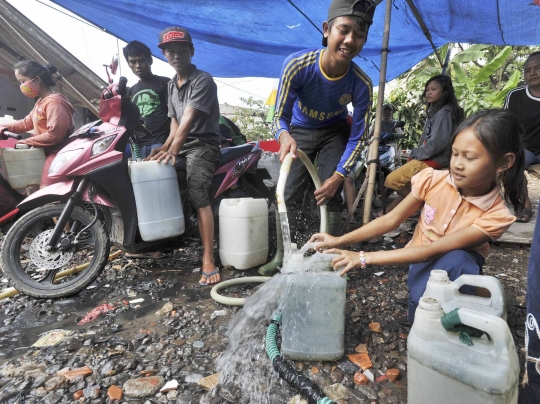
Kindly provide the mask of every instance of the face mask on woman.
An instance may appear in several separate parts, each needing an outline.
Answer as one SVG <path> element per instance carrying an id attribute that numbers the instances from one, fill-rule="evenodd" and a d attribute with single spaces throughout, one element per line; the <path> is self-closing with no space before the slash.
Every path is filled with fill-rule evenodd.
<path id="1" fill-rule="evenodd" d="M 28 97 L 33 98 L 37 97 L 40 89 L 40 83 L 36 83 L 35 81 L 37 77 L 35 77 L 35 78 L 25 83 L 22 83 L 20 86 L 21 91 L 24 95 Z"/>

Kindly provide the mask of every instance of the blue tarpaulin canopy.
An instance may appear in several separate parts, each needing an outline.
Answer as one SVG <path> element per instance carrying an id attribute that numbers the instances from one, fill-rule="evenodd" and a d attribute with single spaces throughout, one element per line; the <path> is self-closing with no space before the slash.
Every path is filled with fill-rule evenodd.
<path id="1" fill-rule="evenodd" d="M 283 60 L 290 54 L 299 50 L 321 46 L 321 27 L 326 18 L 330 0 L 276 0 L 272 1 L 252 0 L 144 0 L 53 0 L 53 1 L 125 41 L 138 40 L 148 45 L 155 56 L 164 59 L 157 45 L 160 31 L 169 26 L 182 26 L 190 31 L 196 48 L 194 62 L 200 68 L 218 77 L 279 77 Z M 415 4 L 437 47 L 449 42 L 475 43 L 505 45 L 540 45 L 540 8 L 531 0 L 414 0 Z M 433 51 L 405 0 L 394 0 L 391 21 L 387 77 L 389 81 L 409 69 Z M 376 84 L 379 80 L 379 69 L 385 10 L 383 1 L 377 8 L 367 43 L 356 61 Z"/>

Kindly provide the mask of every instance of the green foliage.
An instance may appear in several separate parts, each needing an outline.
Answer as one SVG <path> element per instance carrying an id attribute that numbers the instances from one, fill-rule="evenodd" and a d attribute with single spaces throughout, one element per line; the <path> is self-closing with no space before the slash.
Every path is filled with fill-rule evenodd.
<path id="1" fill-rule="evenodd" d="M 454 50 L 446 73 L 451 75 L 457 98 L 467 117 L 480 109 L 501 107 L 508 92 L 519 84 L 522 76 L 523 64 L 530 53 L 540 49 L 540 47 L 518 46 L 498 46 L 477 44 L 470 46 L 466 49 L 460 44 L 447 44 L 439 49 L 443 61 L 447 52 Z M 401 148 L 409 148 L 415 147 L 424 127 L 425 119 L 425 105 L 421 102 L 421 97 L 425 84 L 430 77 L 441 73 L 441 69 L 435 55 L 431 55 L 398 78 L 398 85 L 391 93 L 388 100 L 398 109 L 393 118 L 403 120 L 407 123 L 404 129 L 405 135 L 401 142 Z"/>
<path id="2" fill-rule="evenodd" d="M 264 105 L 264 101 L 260 100 L 257 100 L 250 96 L 249 98 L 241 97 L 240 99 L 246 106 L 233 106 L 234 115 L 231 119 L 238 127 L 242 133 L 246 136 L 249 141 L 256 140 L 260 140 L 273 139 L 269 125 L 265 122 L 268 111 L 268 107 Z"/>

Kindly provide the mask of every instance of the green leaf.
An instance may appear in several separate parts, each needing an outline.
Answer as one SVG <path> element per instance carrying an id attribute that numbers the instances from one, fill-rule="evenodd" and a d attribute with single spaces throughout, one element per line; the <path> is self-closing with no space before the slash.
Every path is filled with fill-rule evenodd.
<path id="1" fill-rule="evenodd" d="M 467 87 L 471 92 L 474 87 L 474 85 L 472 82 L 467 76 L 465 72 L 462 68 L 460 64 L 454 63 L 453 64 L 453 69 L 456 76 L 456 81 L 460 84 Z"/>
<path id="2" fill-rule="evenodd" d="M 517 86 L 519 83 L 521 75 L 519 71 L 515 70 L 505 85 L 501 90 L 492 100 L 492 104 L 497 107 L 501 106 L 501 105 L 509 91 Z"/>
<path id="3" fill-rule="evenodd" d="M 460 52 L 453 57 L 451 61 L 451 63 L 464 63 L 474 61 L 481 59 L 485 56 L 485 51 L 473 50 L 472 51 L 470 48 Z"/>
<path id="4" fill-rule="evenodd" d="M 503 65 L 503 64 L 510 55 L 512 50 L 511 46 L 506 46 L 503 50 L 496 55 L 493 60 L 480 69 L 477 75 L 472 81 L 474 85 L 486 81 L 489 77 L 492 74 Z"/>

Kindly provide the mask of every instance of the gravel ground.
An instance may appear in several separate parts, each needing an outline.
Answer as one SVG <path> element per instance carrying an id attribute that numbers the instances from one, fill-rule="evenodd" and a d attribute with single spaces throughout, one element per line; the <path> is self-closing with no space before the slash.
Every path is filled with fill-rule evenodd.
<path id="1" fill-rule="evenodd" d="M 113 261 L 91 287 L 73 297 L 55 300 L 41 300 L 19 295 L 0 302 L 0 403 L 103 403 L 107 402 L 152 403 L 206 403 L 247 402 L 233 386 L 221 386 L 209 393 L 199 379 L 215 374 L 215 360 L 226 348 L 229 342 L 226 334 L 230 318 L 239 309 L 219 305 L 210 298 L 210 288 L 197 285 L 200 273 L 197 267 L 202 252 L 198 240 L 186 240 L 174 254 L 165 259 L 136 261 L 120 258 Z M 359 367 L 346 357 L 336 362 L 294 362 L 296 369 L 316 382 L 339 403 L 405 403 L 407 395 L 407 337 L 410 327 L 396 321 L 405 316 L 406 308 L 396 301 L 407 296 L 407 267 L 372 267 L 365 271 L 351 273 L 347 288 L 346 323 L 346 354 L 367 351 L 373 365 L 371 371 L 375 381 L 356 385 L 354 377 L 360 382 Z M 529 246 L 493 246 L 484 268 L 485 275 L 497 276 L 506 289 L 508 320 L 522 366 L 523 362 L 526 280 Z M 372 240 L 361 248 L 368 250 L 393 249 L 405 245 L 411 234 L 405 231 L 393 237 Z M 42 334 L 55 329 L 72 331 L 55 346 L 31 347 Z M 112 310 L 83 325 L 76 324 L 93 309 L 106 303 L 114 305 Z M 286 385 L 282 384 L 273 402 L 302 402 Z M 257 270 L 241 271 L 225 268 L 222 273 L 222 279 L 255 275 Z M 251 287 L 239 286 L 227 291 L 232 296 L 248 296 Z M 531 199 L 538 201 L 539 181 L 533 178 L 531 186 Z M 179 386 L 167 392 L 159 392 L 164 383 L 176 380 Z M 123 398 L 114 401 L 119 390 L 113 386 L 119 387 Z M 129 302 L 141 298 L 145 300 L 138 303 Z M 276 240 L 270 240 L 272 252 Z M 373 273 L 384 271 L 379 277 Z"/>

